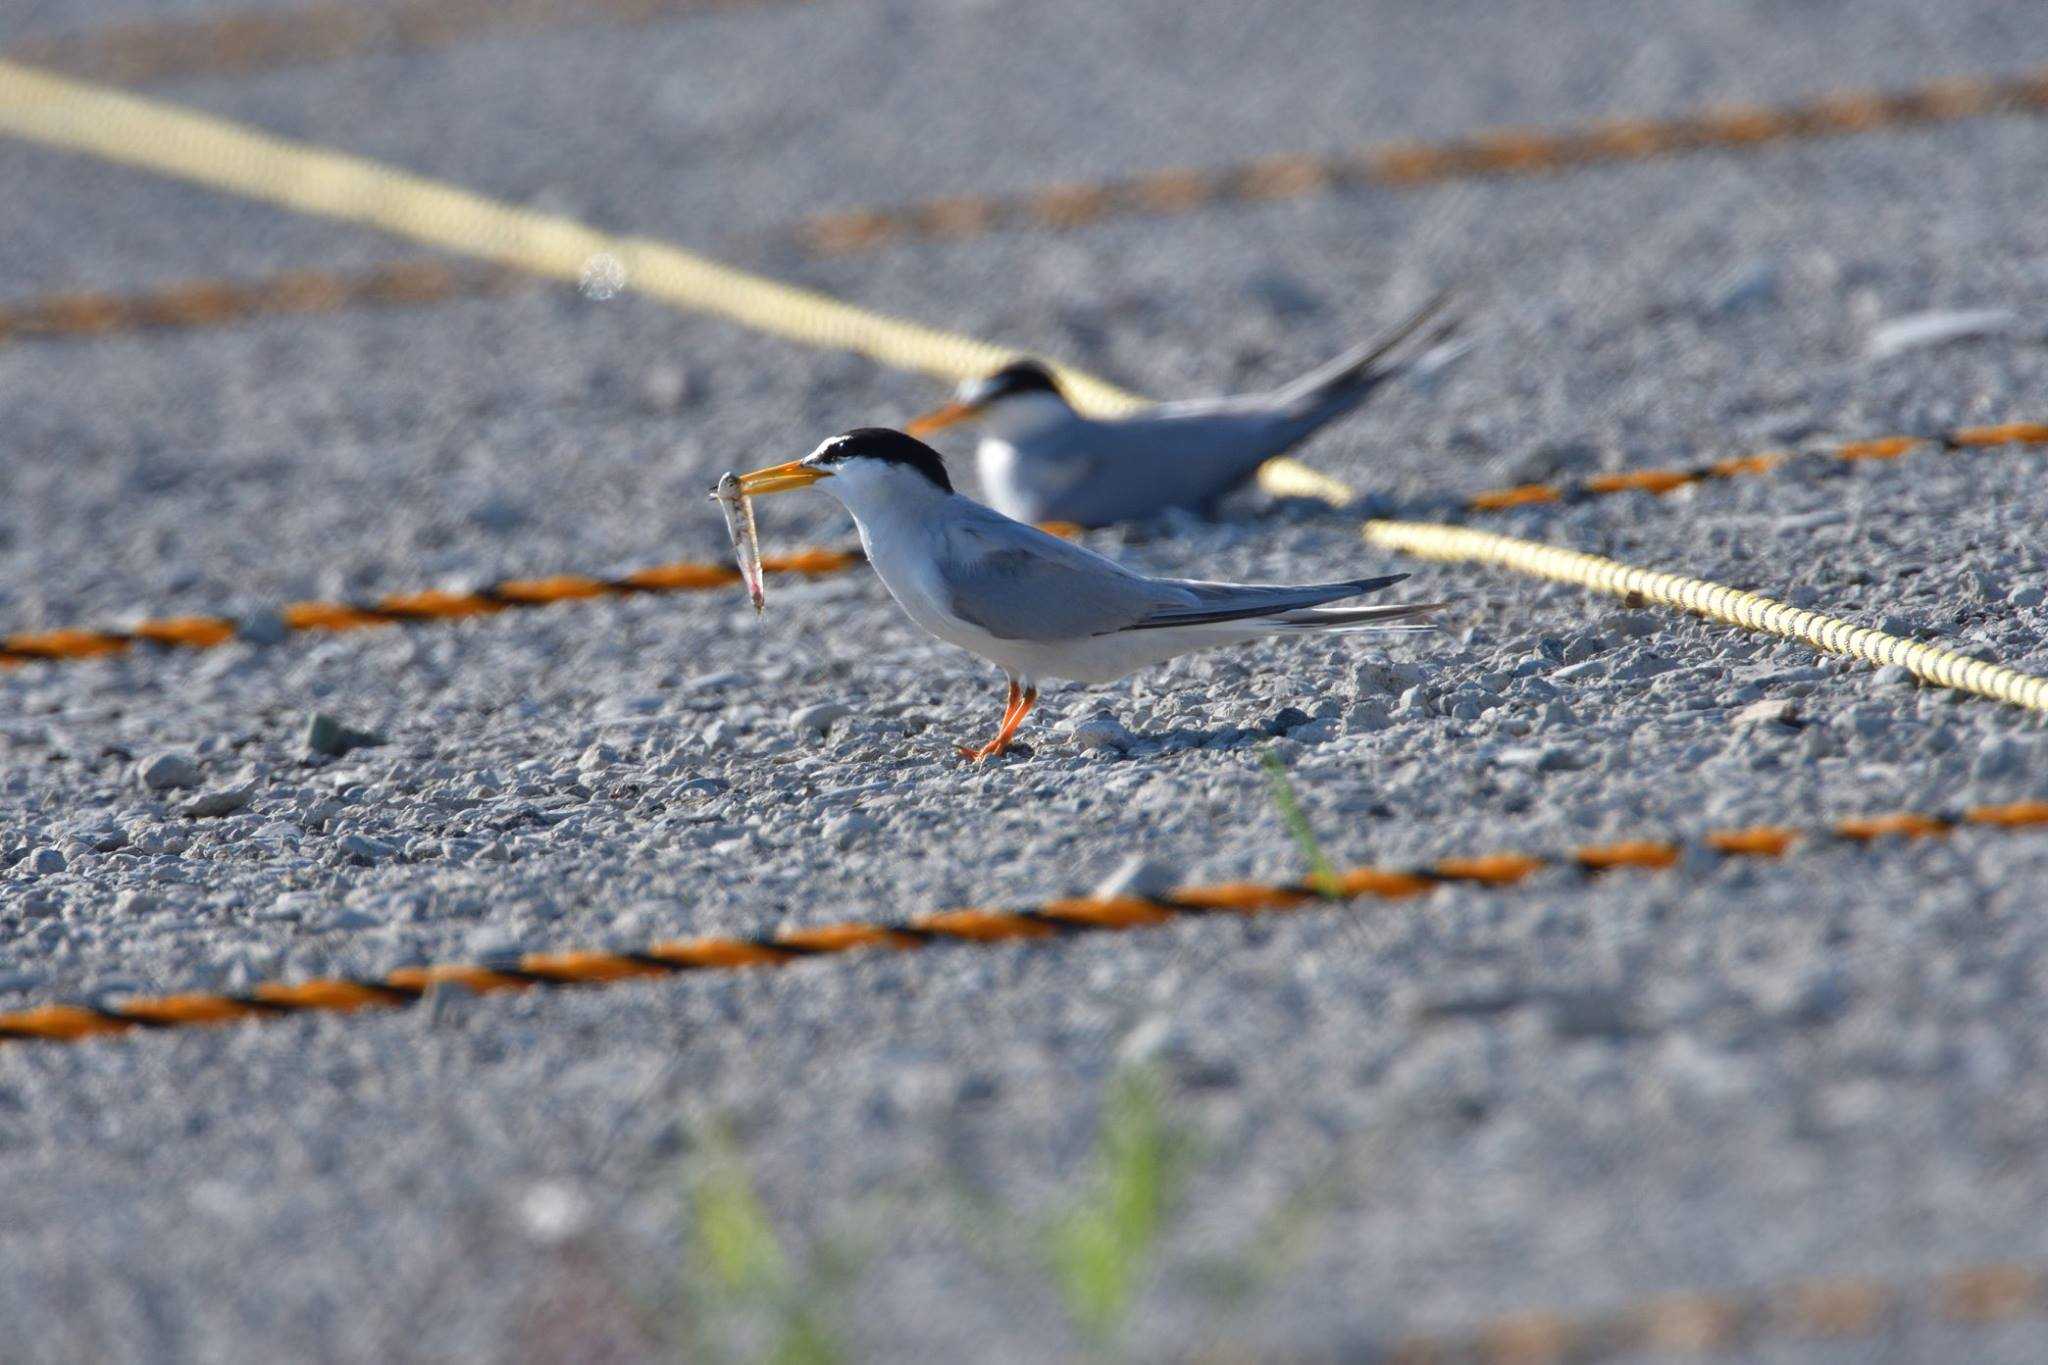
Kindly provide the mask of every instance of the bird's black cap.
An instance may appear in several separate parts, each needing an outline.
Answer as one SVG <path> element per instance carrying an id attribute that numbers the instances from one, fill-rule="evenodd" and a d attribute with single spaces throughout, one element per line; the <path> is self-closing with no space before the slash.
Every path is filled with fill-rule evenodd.
<path id="1" fill-rule="evenodd" d="M 941 456 L 935 450 L 907 434 L 889 428 L 862 428 L 847 432 L 826 442 L 816 456 L 821 464 L 831 465 L 855 458 L 871 459 L 912 468 L 945 491 L 952 492 L 953 486 Z"/>
<path id="2" fill-rule="evenodd" d="M 1036 360 L 1026 359 L 1011 363 L 991 375 L 986 382 L 986 390 L 989 400 L 1037 392 L 1061 396 L 1056 380 L 1046 365 Z"/>

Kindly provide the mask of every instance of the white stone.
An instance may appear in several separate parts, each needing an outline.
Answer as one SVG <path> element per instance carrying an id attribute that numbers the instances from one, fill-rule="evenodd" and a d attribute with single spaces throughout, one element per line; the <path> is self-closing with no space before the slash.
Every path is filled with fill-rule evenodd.
<path id="1" fill-rule="evenodd" d="M 140 760 L 135 770 L 137 778 L 144 787 L 153 791 L 160 791 L 197 786 L 202 778 L 199 766 L 190 755 L 175 751 L 165 751 L 147 756 Z"/>

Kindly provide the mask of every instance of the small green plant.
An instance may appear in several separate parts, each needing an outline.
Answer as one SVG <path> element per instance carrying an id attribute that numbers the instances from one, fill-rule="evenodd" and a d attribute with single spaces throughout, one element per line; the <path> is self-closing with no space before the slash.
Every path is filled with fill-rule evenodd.
<path id="1" fill-rule="evenodd" d="M 783 1365 L 835 1365 L 847 1355 L 830 1323 L 840 1295 L 859 1274 L 859 1258 L 843 1247 L 821 1242 L 798 1265 L 786 1251 L 744 1161 L 726 1132 L 713 1132 L 689 1176 L 686 1198 L 687 1259 L 682 1290 L 690 1319 L 689 1359 L 732 1359 L 735 1353 L 721 1348 L 720 1339 L 744 1333 L 760 1345 L 746 1356 Z M 714 1334 L 709 1327 L 722 1322 L 729 1331 Z"/>
<path id="2" fill-rule="evenodd" d="M 1276 806 L 1311 869 L 1307 882 L 1325 897 L 1335 899 L 1340 895 L 1340 883 L 1335 868 L 1323 852 L 1313 829 L 1300 805 L 1280 757 L 1268 749 L 1261 756 L 1272 790 Z"/>
<path id="3" fill-rule="evenodd" d="M 1154 1072 L 1136 1071 L 1119 1076 L 1106 1096 L 1088 1188 L 1074 1205 L 1053 1221 L 1045 1236 L 1045 1258 L 1070 1320 L 1094 1344 L 1106 1347 L 1119 1335 L 1150 1269 L 1187 1162 L 1189 1143 L 1166 1119 L 1162 1083 Z"/>
<path id="4" fill-rule="evenodd" d="M 1170 1236 L 1183 1185 L 1197 1154 L 1195 1139 L 1172 1118 L 1164 1077 L 1150 1066 L 1119 1072 L 1105 1094 L 1096 1140 L 1082 1184 L 1063 1211 L 1037 1226 L 961 1183 L 952 1187 L 960 1202 L 960 1228 L 984 1262 L 1004 1275 L 1048 1274 L 1067 1318 L 1098 1358 L 1116 1358 L 1136 1304 L 1149 1282 L 1162 1274 L 1183 1282 L 1222 1308 L 1240 1307 L 1293 1272 L 1306 1254 L 1315 1231 L 1346 1178 L 1340 1165 L 1296 1188 L 1239 1247 L 1173 1262 Z"/>

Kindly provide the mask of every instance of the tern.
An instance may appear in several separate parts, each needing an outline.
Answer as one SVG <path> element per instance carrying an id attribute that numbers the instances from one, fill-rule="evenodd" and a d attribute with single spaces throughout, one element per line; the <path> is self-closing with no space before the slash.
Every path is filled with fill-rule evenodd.
<path id="1" fill-rule="evenodd" d="M 1260 465 L 1296 447 L 1328 423 L 1361 405 L 1376 389 L 1424 361 L 1437 368 L 1439 349 L 1455 329 L 1455 321 L 1441 322 L 1403 359 L 1394 351 L 1440 315 L 1448 300 L 1440 295 L 1386 335 L 1338 357 L 1295 382 L 1270 393 L 1163 403 L 1120 417 L 1090 418 L 1072 408 L 1051 371 L 1039 361 L 1024 359 L 959 387 L 955 400 L 906 424 L 907 433 L 921 438 L 959 423 L 978 419 L 984 431 L 976 456 L 983 493 L 996 509 L 1022 522 L 1061 521 L 1093 526 L 1143 518 L 1176 507 L 1207 514 L 1222 497 L 1251 480 Z"/>
<path id="2" fill-rule="evenodd" d="M 1275 634 L 1429 629 L 1389 624 L 1424 615 L 1442 603 L 1331 607 L 1324 605 L 1376 592 L 1408 577 L 1403 573 L 1302 586 L 1237 584 L 1151 577 L 957 494 L 939 453 L 907 434 L 886 428 L 865 428 L 827 439 L 805 458 L 740 476 L 741 491 L 750 498 L 822 484 L 852 516 L 868 560 L 902 610 L 928 633 L 998 665 L 1008 678 L 1008 699 L 999 732 L 985 745 L 958 747 L 961 756 L 976 762 L 1004 753 L 1037 698 L 1040 679 L 1104 683 L 1193 651 Z"/>

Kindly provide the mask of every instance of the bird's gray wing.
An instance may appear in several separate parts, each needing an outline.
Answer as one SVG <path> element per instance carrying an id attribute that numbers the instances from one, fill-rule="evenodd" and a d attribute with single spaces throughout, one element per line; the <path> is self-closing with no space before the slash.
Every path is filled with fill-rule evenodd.
<path id="1" fill-rule="evenodd" d="M 1125 629 L 1161 611 L 1194 605 L 1196 595 L 1182 586 L 1147 578 L 1092 552 L 990 512 L 948 529 L 938 569 L 952 614 L 1002 639 L 1047 641 L 1081 639 Z"/>
<path id="2" fill-rule="evenodd" d="M 1250 478 L 1261 462 L 1285 450 L 1304 434 L 1302 419 L 1267 397 L 1185 401 L 1166 404 L 1129 416 L 1089 423 L 1084 437 L 1094 458 L 1093 476 L 1062 499 L 1066 518 L 1092 524 L 1144 516 L 1171 505 L 1201 510 Z"/>
<path id="3" fill-rule="evenodd" d="M 1173 580 L 1152 580 L 1155 586 L 1181 588 L 1194 600 L 1163 606 L 1121 629 L 1140 630 L 1215 623 L 1275 616 L 1375 592 L 1407 578 L 1405 572 L 1368 578 L 1307 585 L 1255 585 Z"/>
<path id="4" fill-rule="evenodd" d="M 1379 339 L 1354 349 L 1300 380 L 1275 392 L 1163 403 L 1133 415 L 1088 424 L 1087 439 L 1100 457 L 1100 474 L 1063 500 L 1068 509 L 1052 514 L 1092 524 L 1138 516 L 1167 504 L 1202 508 L 1249 479 L 1264 461 L 1287 452 L 1331 421 L 1363 403 L 1377 387 L 1404 374 L 1450 332 L 1451 322 L 1423 331 L 1440 317 L 1446 301 L 1441 295 Z"/>

